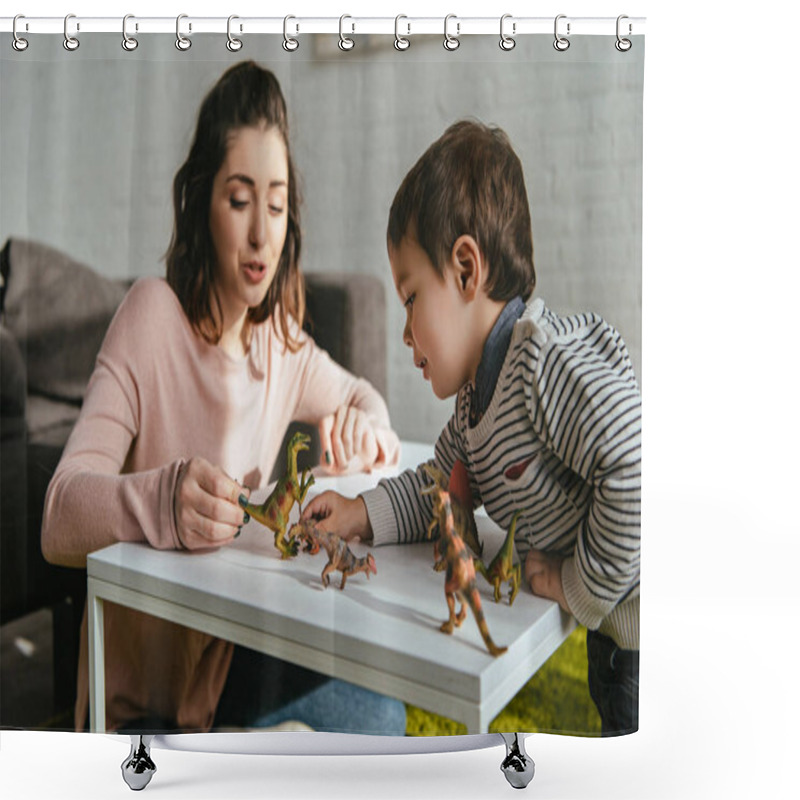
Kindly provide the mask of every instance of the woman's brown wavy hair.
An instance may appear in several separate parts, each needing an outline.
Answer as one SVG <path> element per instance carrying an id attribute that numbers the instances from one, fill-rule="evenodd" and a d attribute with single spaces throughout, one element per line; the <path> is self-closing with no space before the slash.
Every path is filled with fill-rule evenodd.
<path id="1" fill-rule="evenodd" d="M 263 302 L 257 307 L 248 309 L 247 318 L 251 324 L 262 323 L 277 311 L 271 322 L 292 352 L 298 350 L 302 343 L 290 335 L 289 321 L 293 318 L 301 328 L 305 315 L 305 285 L 299 266 L 301 235 L 299 210 L 300 193 L 290 149 L 286 104 L 278 82 L 273 73 L 248 60 L 229 68 L 205 97 L 200 108 L 193 141 L 187 159 L 177 172 L 173 182 L 174 227 L 166 257 L 167 281 L 178 297 L 193 327 L 207 341 L 215 345 L 222 335 L 222 310 L 214 280 L 215 253 L 210 230 L 210 205 L 213 182 L 226 156 L 230 133 L 241 128 L 262 125 L 279 130 L 286 147 L 288 166 L 288 221 L 286 238 L 277 269 Z M 212 302 L 217 309 L 216 316 L 212 311 Z"/>

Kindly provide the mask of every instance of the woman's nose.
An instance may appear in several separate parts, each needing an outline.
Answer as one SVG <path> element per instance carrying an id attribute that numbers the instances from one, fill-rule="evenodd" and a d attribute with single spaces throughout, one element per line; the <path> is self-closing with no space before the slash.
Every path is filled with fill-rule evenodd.
<path id="1" fill-rule="evenodd" d="M 266 214 L 260 208 L 256 207 L 254 215 L 251 222 L 250 233 L 251 244 L 258 250 L 265 244 L 266 240 L 267 223 Z"/>

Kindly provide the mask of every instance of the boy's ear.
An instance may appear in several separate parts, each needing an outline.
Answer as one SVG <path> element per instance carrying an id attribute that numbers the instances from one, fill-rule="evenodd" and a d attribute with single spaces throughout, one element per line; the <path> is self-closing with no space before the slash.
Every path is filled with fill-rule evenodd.
<path id="1" fill-rule="evenodd" d="M 453 246 L 451 253 L 451 264 L 454 268 L 459 289 L 466 300 L 472 300 L 480 290 L 485 280 L 486 265 L 481 251 L 475 238 L 465 233 L 457 239 Z"/>

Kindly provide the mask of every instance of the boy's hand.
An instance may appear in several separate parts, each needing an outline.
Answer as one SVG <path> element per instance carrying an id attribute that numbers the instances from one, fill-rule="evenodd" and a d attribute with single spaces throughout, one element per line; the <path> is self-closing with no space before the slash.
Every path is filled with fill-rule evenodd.
<path id="1" fill-rule="evenodd" d="M 334 532 L 347 542 L 357 536 L 362 542 L 370 543 L 373 538 L 365 503 L 360 497 L 352 498 L 347 498 L 333 491 L 325 491 L 311 500 L 306 506 L 302 514 L 302 519 L 313 519 L 320 530 Z"/>
<path id="2" fill-rule="evenodd" d="M 571 613 L 563 591 L 561 576 L 561 569 L 563 558 L 547 554 L 543 551 L 531 550 L 526 557 L 524 569 L 526 582 L 530 585 L 532 592 L 538 596 L 556 600 L 564 611 Z"/>
<path id="3" fill-rule="evenodd" d="M 366 413 L 353 406 L 341 405 L 334 414 L 329 415 L 321 420 L 318 427 L 321 447 L 321 467 L 335 473 L 340 473 L 356 467 L 368 471 L 375 463 L 379 455 L 379 449 L 375 431 Z M 361 463 L 354 463 L 356 459 Z"/>

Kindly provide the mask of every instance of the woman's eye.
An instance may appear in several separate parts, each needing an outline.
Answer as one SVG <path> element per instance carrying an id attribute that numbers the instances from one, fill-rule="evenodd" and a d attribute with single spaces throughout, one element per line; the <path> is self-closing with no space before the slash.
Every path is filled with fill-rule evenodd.
<path id="1" fill-rule="evenodd" d="M 230 200 L 231 207 L 235 209 L 239 209 L 243 208 L 247 205 L 247 201 L 243 200 L 240 200 L 236 198 L 232 197 Z"/>
<path id="2" fill-rule="evenodd" d="M 282 214 L 284 210 L 281 206 L 270 205 L 269 208 L 270 211 L 275 214 Z"/>

